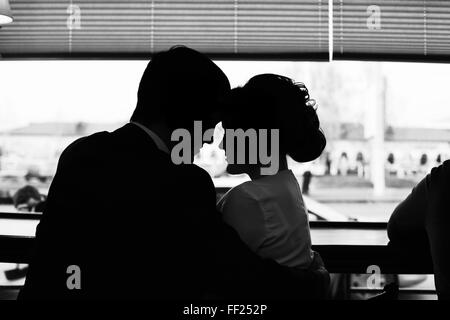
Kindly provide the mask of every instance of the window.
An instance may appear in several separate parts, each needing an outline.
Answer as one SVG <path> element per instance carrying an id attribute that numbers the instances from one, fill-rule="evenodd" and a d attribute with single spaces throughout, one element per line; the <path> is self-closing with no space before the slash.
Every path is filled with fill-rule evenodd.
<path id="1" fill-rule="evenodd" d="M 327 148 L 319 159 L 311 163 L 301 164 L 290 161 L 290 165 L 305 193 L 304 172 L 311 171 L 312 177 L 306 197 L 309 209 L 313 212 L 312 219 L 374 221 L 386 221 L 395 206 L 431 168 L 449 157 L 450 114 L 445 106 L 450 102 L 450 96 L 445 86 L 450 76 L 450 66 L 437 64 L 362 62 L 337 61 L 330 63 L 312 62 L 246 61 L 217 61 L 229 77 L 233 86 L 243 85 L 252 75 L 269 72 L 286 75 L 306 84 L 311 94 L 319 103 L 318 113 L 328 140 Z M 2 61 L 0 65 L 2 94 L 0 98 L 0 159 L 1 199 L 0 211 L 15 211 L 11 198 L 18 188 L 31 184 L 45 195 L 54 174 L 59 155 L 68 144 L 79 137 L 101 130 L 113 130 L 127 122 L 136 102 L 136 91 L 146 61 Z M 223 152 L 206 145 L 195 161 L 211 174 L 217 187 L 231 187 L 245 180 L 245 177 L 229 177 L 224 172 L 226 165 Z M 380 133 L 380 120 L 384 130 L 383 151 L 374 154 L 374 136 Z M 384 175 L 384 179 L 374 178 L 375 171 Z M 380 194 L 374 196 L 374 186 Z M 420 82 L 416 79 L 428 79 Z"/>

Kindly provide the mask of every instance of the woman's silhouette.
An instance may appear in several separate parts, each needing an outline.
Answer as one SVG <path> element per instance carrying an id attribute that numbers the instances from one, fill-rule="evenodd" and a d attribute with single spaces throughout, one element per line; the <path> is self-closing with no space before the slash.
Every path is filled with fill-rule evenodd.
<path id="1" fill-rule="evenodd" d="M 219 202 L 218 206 L 223 215 L 224 220 L 236 230 L 244 242 L 261 257 L 273 259 L 283 265 L 294 268 L 307 269 L 313 264 L 314 253 L 311 249 L 311 242 L 307 211 L 297 179 L 287 167 L 287 155 L 298 161 L 310 161 L 318 157 L 325 147 L 325 138 L 319 126 L 319 122 L 315 109 L 315 101 L 311 100 L 305 86 L 285 77 L 272 74 L 254 76 L 243 88 L 234 89 L 231 95 L 228 113 L 223 122 L 224 129 L 255 129 L 258 134 L 258 140 L 267 137 L 261 135 L 261 129 L 279 130 L 279 146 L 269 146 L 273 152 L 279 150 L 278 158 L 279 166 L 274 175 L 261 175 L 264 164 L 258 159 L 257 163 L 236 163 L 235 159 L 227 159 L 234 164 L 228 164 L 227 171 L 232 174 L 248 174 L 252 180 L 237 186 L 229 191 Z M 246 143 L 246 160 L 250 155 L 250 146 Z"/>

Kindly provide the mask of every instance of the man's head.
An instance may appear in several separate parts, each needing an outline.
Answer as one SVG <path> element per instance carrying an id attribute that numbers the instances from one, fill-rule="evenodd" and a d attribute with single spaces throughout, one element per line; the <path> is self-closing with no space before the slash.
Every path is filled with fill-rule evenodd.
<path id="1" fill-rule="evenodd" d="M 13 197 L 13 202 L 15 207 L 18 211 L 25 212 L 29 212 L 33 211 L 37 204 L 42 201 L 42 197 L 38 190 L 34 186 L 27 185 L 17 190 Z"/>
<path id="2" fill-rule="evenodd" d="M 185 128 L 192 132 L 194 120 L 202 121 L 203 129 L 213 128 L 217 122 L 215 118 L 218 112 L 220 100 L 230 92 L 230 85 L 226 76 L 217 65 L 204 55 L 187 47 L 178 46 L 155 55 L 149 63 L 142 77 L 139 88 L 137 106 L 132 116 L 131 120 L 150 126 L 157 124 L 163 124 L 171 131 L 180 128 Z"/>

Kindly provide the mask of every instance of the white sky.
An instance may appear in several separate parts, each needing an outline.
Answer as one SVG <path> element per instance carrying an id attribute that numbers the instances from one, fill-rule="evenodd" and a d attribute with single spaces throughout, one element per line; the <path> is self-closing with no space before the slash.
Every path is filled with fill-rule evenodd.
<path id="1" fill-rule="evenodd" d="M 84 121 L 89 122 L 115 122 L 127 120 L 135 106 L 137 90 L 141 75 L 146 65 L 147 61 L 0 61 L 0 130 L 26 125 L 31 122 L 59 121 L 64 122 Z M 381 70 L 388 80 L 387 96 L 388 100 L 387 120 L 391 125 L 418 127 L 437 127 L 450 128 L 450 65 L 442 64 L 397 63 L 370 63 Z M 363 67 L 368 64 L 364 62 L 240 62 L 217 62 L 230 79 L 233 86 L 244 84 L 253 75 L 269 72 L 282 74 L 306 82 L 313 76 L 307 73 L 316 72 L 326 76 L 332 69 L 339 74 L 345 85 L 345 79 L 358 72 L 364 78 Z M 352 107 L 347 111 L 349 119 L 360 113 L 359 107 Z M 354 92 L 350 86 L 345 94 L 354 94 L 357 99 L 364 96 L 364 92 Z M 327 92 L 320 92 L 317 87 L 310 90 L 313 96 L 319 96 Z M 344 95 L 338 99 L 348 99 Z M 360 81 L 372 81 L 366 79 Z"/>

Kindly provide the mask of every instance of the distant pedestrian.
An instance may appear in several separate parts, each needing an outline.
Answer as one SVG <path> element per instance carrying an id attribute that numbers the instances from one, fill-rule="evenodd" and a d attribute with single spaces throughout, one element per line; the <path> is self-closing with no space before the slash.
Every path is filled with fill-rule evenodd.
<path id="1" fill-rule="evenodd" d="M 312 175 L 311 171 L 308 170 L 304 172 L 303 177 L 302 186 L 302 190 L 303 194 L 308 195 L 309 193 L 309 187 L 312 179 Z"/>
<path id="2" fill-rule="evenodd" d="M 329 152 L 326 152 L 325 155 L 325 175 L 329 175 L 331 174 L 331 170 L 332 162 L 331 157 Z"/>
<path id="3" fill-rule="evenodd" d="M 356 161 L 357 171 L 358 177 L 359 177 L 363 178 L 365 175 L 365 161 L 364 156 L 362 152 L 358 152 L 356 157 Z"/>
<path id="4" fill-rule="evenodd" d="M 338 166 L 338 174 L 346 176 L 348 174 L 349 164 L 348 160 L 348 156 L 346 152 L 342 152 L 342 153 L 339 159 Z"/>
<path id="5" fill-rule="evenodd" d="M 442 163 L 442 159 L 441 154 L 438 154 L 436 160 L 436 165 L 438 166 Z M 1 153 L 0 151 L 0 155 L 1 157 Z"/>
<path id="6" fill-rule="evenodd" d="M 393 153 L 389 153 L 388 157 L 387 158 L 386 168 L 389 175 L 394 175 L 398 172 L 397 171 L 395 168 L 395 157 Z"/>
<path id="7" fill-rule="evenodd" d="M 420 166 L 424 166 L 427 165 L 428 161 L 428 157 L 427 154 L 424 153 L 424 155 L 423 153 L 420 159 Z"/>

